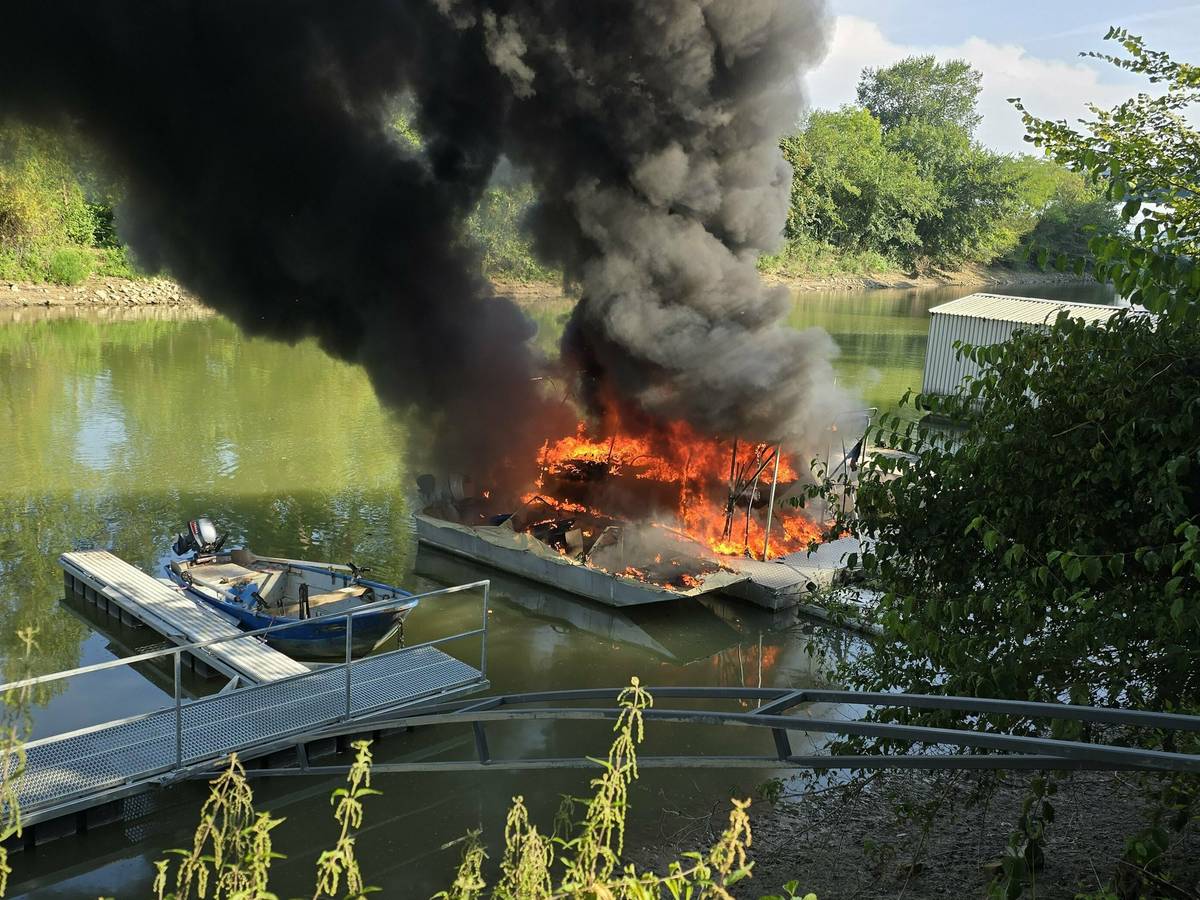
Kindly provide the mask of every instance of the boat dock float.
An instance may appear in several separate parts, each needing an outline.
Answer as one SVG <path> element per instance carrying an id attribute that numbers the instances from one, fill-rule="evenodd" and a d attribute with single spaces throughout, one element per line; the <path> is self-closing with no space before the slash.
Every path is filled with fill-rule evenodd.
<path id="1" fill-rule="evenodd" d="M 74 594 L 120 617 L 127 625 L 136 622 L 146 625 L 176 645 L 193 645 L 188 655 L 192 666 L 199 674 L 207 675 L 206 667 L 233 679 L 239 678 L 247 684 L 260 684 L 310 672 L 309 667 L 258 641 L 212 642 L 244 633 L 230 618 L 190 597 L 182 589 L 153 577 L 105 550 L 88 550 L 64 553 L 59 558 L 68 595 Z"/>
<path id="2" fill-rule="evenodd" d="M 303 757 L 307 745 L 336 743 L 324 733 L 336 726 L 342 735 L 361 721 L 363 734 L 381 730 L 369 720 L 487 688 L 486 659 L 489 582 L 481 581 L 415 595 L 424 603 L 467 591 L 482 595 L 479 628 L 354 660 L 350 653 L 354 617 L 410 603 L 412 596 L 378 603 L 329 618 L 347 620 L 346 662 L 309 668 L 261 644 L 264 636 L 302 623 L 286 623 L 257 631 L 225 634 L 156 651 L 0 685 L 3 693 L 59 682 L 108 670 L 158 663 L 174 666 L 174 695 L 165 705 L 138 715 L 44 736 L 25 744 L 26 765 L 16 784 L 26 847 L 123 817 L 124 798 L 179 781 L 215 766 L 233 751 L 248 760 L 291 749 Z M 168 592 L 181 622 L 184 597 L 109 554 L 64 554 L 64 569 L 98 597 L 144 610 L 155 597 L 166 601 Z M 254 683 L 195 699 L 182 697 L 182 662 L 187 655 L 260 679 Z M 438 648 L 462 640 L 478 646 L 478 668 Z M 211 627 L 224 629 L 224 617 L 197 604 L 195 609 L 212 617 Z M 164 616 L 148 617 L 146 623 L 170 621 Z"/>

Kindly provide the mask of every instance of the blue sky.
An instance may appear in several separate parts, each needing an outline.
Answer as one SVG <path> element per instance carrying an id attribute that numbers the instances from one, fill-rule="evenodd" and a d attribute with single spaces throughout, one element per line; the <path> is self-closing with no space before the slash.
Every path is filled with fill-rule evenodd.
<path id="1" fill-rule="evenodd" d="M 978 135 L 984 143 L 1004 152 L 1025 151 L 1019 117 L 1005 99 L 1019 95 L 1031 110 L 1048 117 L 1073 119 L 1085 114 L 1087 100 L 1109 106 L 1140 90 L 1144 82 L 1105 63 L 1079 58 L 1079 50 L 1105 48 L 1101 39 L 1110 24 L 1122 25 L 1143 36 L 1154 48 L 1167 50 L 1178 59 L 1200 62 L 1200 2 L 1182 4 L 1176 0 L 1089 0 L 991 0 L 829 0 L 836 19 L 828 57 L 806 78 L 811 105 L 828 108 L 853 101 L 858 75 L 864 65 L 886 65 L 908 55 L 931 52 L 943 58 L 964 57 L 983 73 L 982 122 Z"/>

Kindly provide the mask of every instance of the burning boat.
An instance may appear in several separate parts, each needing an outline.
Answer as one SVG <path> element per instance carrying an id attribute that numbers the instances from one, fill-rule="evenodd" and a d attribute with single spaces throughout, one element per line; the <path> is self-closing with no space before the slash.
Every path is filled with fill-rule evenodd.
<path id="1" fill-rule="evenodd" d="M 544 442 L 538 455 L 536 480 L 508 500 L 459 476 L 442 480 L 425 474 L 418 481 L 424 506 L 416 518 L 418 538 L 423 543 L 614 606 L 627 606 L 723 592 L 774 608 L 799 603 L 799 595 L 815 586 L 811 572 L 790 563 L 804 558 L 821 537 L 821 528 L 788 500 L 800 482 L 792 461 L 780 446 L 705 438 L 680 421 L 657 433 L 591 435 L 583 422 L 573 434 Z"/>

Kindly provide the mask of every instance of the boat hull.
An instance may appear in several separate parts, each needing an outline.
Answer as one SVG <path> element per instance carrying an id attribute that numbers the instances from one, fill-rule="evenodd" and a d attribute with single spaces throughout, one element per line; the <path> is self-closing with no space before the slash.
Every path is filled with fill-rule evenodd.
<path id="1" fill-rule="evenodd" d="M 322 621 L 323 617 L 300 620 L 291 617 L 271 616 L 250 611 L 241 606 L 216 599 L 201 591 L 188 589 L 189 595 L 235 619 L 244 630 L 252 631 L 294 622 L 300 623 L 274 634 L 266 636 L 265 641 L 271 647 L 293 658 L 309 660 L 345 660 L 347 619 L 330 617 L 333 621 Z M 365 656 L 397 636 L 408 613 L 416 606 L 412 605 L 373 612 L 361 612 L 354 615 L 351 637 L 351 651 L 353 657 Z"/>

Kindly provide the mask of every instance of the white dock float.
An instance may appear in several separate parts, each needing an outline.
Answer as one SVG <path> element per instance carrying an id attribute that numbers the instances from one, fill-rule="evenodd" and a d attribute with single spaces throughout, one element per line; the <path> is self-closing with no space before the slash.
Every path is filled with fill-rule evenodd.
<path id="1" fill-rule="evenodd" d="M 124 613 L 151 628 L 177 645 L 201 643 L 242 633 L 241 629 L 218 611 L 205 606 L 185 593 L 156 579 L 107 551 L 90 550 L 63 553 L 59 561 L 66 574 Z M 239 677 L 252 684 L 261 684 L 309 672 L 310 668 L 258 641 L 245 640 L 226 642 L 191 651 L 193 655 L 230 678 Z"/>

